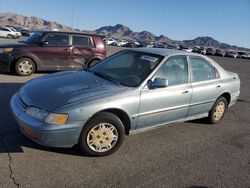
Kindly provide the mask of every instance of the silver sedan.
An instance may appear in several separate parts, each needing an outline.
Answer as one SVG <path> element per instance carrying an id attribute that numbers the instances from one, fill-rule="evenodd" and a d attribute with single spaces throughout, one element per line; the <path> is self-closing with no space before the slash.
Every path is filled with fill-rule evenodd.
<path id="1" fill-rule="evenodd" d="M 141 48 L 137 49 L 130 49 L 119 52 L 107 58 L 85 71 L 74 71 L 57 73 L 34 79 L 26 83 L 11 99 L 11 106 L 13 114 L 23 134 L 40 144 L 53 147 L 72 147 L 77 143 L 86 154 L 94 156 L 102 156 L 114 153 L 121 145 L 125 135 L 144 131 L 174 122 L 205 118 L 212 123 L 217 123 L 222 119 L 227 108 L 236 103 L 240 93 L 240 81 L 237 74 L 225 70 L 210 58 L 200 55 L 176 50 Z"/>

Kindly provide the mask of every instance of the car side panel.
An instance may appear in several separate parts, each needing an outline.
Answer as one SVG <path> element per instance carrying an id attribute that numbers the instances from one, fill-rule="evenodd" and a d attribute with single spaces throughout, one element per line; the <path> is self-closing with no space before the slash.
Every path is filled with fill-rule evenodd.
<path id="1" fill-rule="evenodd" d="M 188 112 L 190 100 L 192 95 L 192 89 L 190 83 L 181 85 L 163 88 L 151 89 L 143 89 L 141 93 L 141 97 L 140 110 L 138 115 L 139 119 L 137 128 L 139 129 L 147 127 L 165 123 L 176 120 L 180 118 L 185 118 Z"/>
<path id="2" fill-rule="evenodd" d="M 222 87 L 221 83 L 219 79 L 215 79 L 215 80 L 192 83 L 193 94 L 192 95 L 189 112 L 188 111 L 188 116 L 191 116 L 196 115 L 202 113 L 208 112 L 212 109 L 213 105 L 216 100 L 220 95 L 222 92 Z"/>

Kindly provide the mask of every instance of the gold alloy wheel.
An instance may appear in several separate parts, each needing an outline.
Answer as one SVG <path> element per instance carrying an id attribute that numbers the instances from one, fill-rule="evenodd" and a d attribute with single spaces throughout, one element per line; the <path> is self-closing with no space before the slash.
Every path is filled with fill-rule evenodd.
<path id="1" fill-rule="evenodd" d="M 92 128 L 88 133 L 87 136 L 87 144 L 90 149 L 96 152 L 104 152 L 108 151 L 113 148 L 116 144 L 118 140 L 118 132 L 115 126 L 111 124 L 107 123 L 100 123 Z"/>
<path id="2" fill-rule="evenodd" d="M 27 61 L 22 61 L 18 66 L 18 70 L 23 74 L 25 75 L 30 74 L 33 70 L 33 66 L 31 62 Z"/>
<path id="3" fill-rule="evenodd" d="M 225 109 L 225 103 L 221 101 L 222 102 L 220 102 L 216 105 L 215 110 L 213 115 L 215 120 L 217 121 L 221 119 L 224 113 Z"/>

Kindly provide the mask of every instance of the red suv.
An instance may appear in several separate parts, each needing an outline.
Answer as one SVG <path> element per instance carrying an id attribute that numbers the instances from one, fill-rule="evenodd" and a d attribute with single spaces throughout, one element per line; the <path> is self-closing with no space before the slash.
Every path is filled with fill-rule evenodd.
<path id="1" fill-rule="evenodd" d="M 0 43 L 0 68 L 4 71 L 10 71 L 12 70 L 21 76 L 27 76 L 31 74 L 36 71 L 53 71 L 75 69 L 81 69 L 86 68 L 92 65 L 98 61 L 104 59 L 106 56 L 106 48 L 103 40 L 103 36 L 99 35 L 81 33 L 69 32 L 47 31 L 37 31 L 24 41 L 20 41 L 15 43 Z"/>

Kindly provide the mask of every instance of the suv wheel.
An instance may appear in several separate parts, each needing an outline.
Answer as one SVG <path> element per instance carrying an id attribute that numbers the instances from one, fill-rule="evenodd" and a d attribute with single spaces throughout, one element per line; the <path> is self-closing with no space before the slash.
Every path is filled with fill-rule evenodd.
<path id="1" fill-rule="evenodd" d="M 15 67 L 15 72 L 20 76 L 28 76 L 34 73 L 35 69 L 35 65 L 33 61 L 31 59 L 27 58 L 21 58 L 16 62 Z"/>
<path id="2" fill-rule="evenodd" d="M 79 145 L 83 152 L 91 156 L 105 156 L 110 154 L 118 150 L 122 143 L 124 138 L 125 132 L 123 124 L 119 118 L 115 115 L 111 113 L 107 112 L 102 112 L 98 114 L 87 123 L 83 128 L 79 141 Z"/>
<path id="3" fill-rule="evenodd" d="M 13 39 L 14 37 L 10 34 L 8 34 L 7 37 L 9 39 Z"/>

